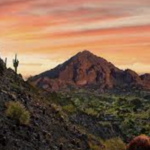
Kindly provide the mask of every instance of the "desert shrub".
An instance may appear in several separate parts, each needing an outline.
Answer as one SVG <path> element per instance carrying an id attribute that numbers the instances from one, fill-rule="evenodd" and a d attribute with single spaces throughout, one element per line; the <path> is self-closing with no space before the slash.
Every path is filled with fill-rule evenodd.
<path id="1" fill-rule="evenodd" d="M 105 145 L 105 149 L 103 150 L 126 150 L 126 146 L 123 141 L 119 138 L 111 138 L 113 139 L 109 139 L 105 141 L 104 142 L 103 144 Z"/>
<path id="2" fill-rule="evenodd" d="M 88 143 L 90 150 L 102 150 L 104 146 L 101 142 L 99 138 L 94 136 L 94 135 L 91 134 L 87 134 L 88 138 Z"/>
<path id="3" fill-rule="evenodd" d="M 97 116 L 98 114 L 97 110 L 96 112 L 95 109 L 90 108 L 86 108 L 85 111 L 86 114 L 93 116 Z"/>
<path id="4" fill-rule="evenodd" d="M 90 150 L 100 150 L 101 148 L 101 147 L 95 144 L 91 143 L 89 143 Z"/>
<path id="5" fill-rule="evenodd" d="M 28 123 L 29 125 L 30 119 L 30 114 L 20 102 L 9 102 L 7 105 L 6 115 L 11 118 L 17 121 L 21 124 L 27 125 Z"/>
<path id="6" fill-rule="evenodd" d="M 63 106 L 63 110 L 66 112 L 71 114 L 76 112 L 77 111 L 75 107 L 76 106 L 71 105 L 73 104 L 68 104 L 70 105 Z"/>

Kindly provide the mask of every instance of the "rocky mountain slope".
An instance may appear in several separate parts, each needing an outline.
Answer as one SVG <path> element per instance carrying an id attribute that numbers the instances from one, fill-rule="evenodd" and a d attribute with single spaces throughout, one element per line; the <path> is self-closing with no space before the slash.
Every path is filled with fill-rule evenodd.
<path id="1" fill-rule="evenodd" d="M 86 87 L 87 88 L 102 90 L 113 89 L 127 89 L 131 88 L 138 89 L 144 88 L 142 89 L 150 89 L 150 75 L 148 74 L 142 75 L 144 76 L 140 76 L 135 72 L 133 71 L 128 69 L 124 71 L 116 67 L 111 63 L 102 58 L 95 55 L 88 51 L 84 51 L 77 54 L 71 58 L 67 61 L 53 69 L 36 76 L 29 79 L 29 81 L 36 85 L 36 86 L 44 89 L 48 91 L 56 91 L 73 87 L 74 88 Z"/>
<path id="2" fill-rule="evenodd" d="M 38 93 L 38 91 L 32 87 L 22 79 L 22 77 L 17 75 L 10 69 L 6 69 L 5 65 L 1 59 L 0 62 L 0 149 L 3 150 L 82 150 L 89 150 L 88 146 L 87 137 L 84 135 L 77 129 L 68 122 L 62 112 L 54 105 L 45 101 Z M 30 122 L 26 125 L 21 124 L 16 120 L 17 118 L 14 119 L 8 116 L 7 116 L 6 112 L 9 102 L 17 102 L 21 104 L 30 114 Z M 19 113 L 14 108 L 15 113 Z M 16 116 L 20 114 L 18 114 L 12 114 Z"/>

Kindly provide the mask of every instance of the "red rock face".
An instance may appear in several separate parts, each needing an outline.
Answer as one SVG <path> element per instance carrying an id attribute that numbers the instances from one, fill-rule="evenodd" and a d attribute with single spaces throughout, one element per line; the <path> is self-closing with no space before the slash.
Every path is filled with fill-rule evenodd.
<path id="1" fill-rule="evenodd" d="M 124 84 L 129 85 L 133 84 L 142 86 L 143 85 L 143 81 L 139 75 L 133 71 L 131 70 L 122 71 L 109 62 L 104 59 L 100 57 L 95 56 L 95 55 L 88 51 L 83 51 L 74 56 L 64 63 L 49 71 L 43 73 L 30 79 L 29 80 L 37 86 L 41 88 L 43 88 L 49 91 L 56 91 L 60 89 L 70 87 L 70 86 L 75 87 L 89 87 L 91 88 L 96 85 L 98 88 L 103 89 L 108 89 L 116 87 Z"/>
<path id="2" fill-rule="evenodd" d="M 150 74 L 145 74 L 139 77 L 141 78 L 141 79 L 144 84 L 144 86 L 146 89 L 150 89 Z"/>
<path id="3" fill-rule="evenodd" d="M 141 76 L 141 79 L 145 81 L 149 81 L 150 83 L 150 74 L 145 74 Z"/>

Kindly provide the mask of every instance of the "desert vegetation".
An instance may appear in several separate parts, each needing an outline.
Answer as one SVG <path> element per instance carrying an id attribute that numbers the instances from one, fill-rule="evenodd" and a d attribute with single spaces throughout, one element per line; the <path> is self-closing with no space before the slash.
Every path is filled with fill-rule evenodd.
<path id="1" fill-rule="evenodd" d="M 149 120 L 150 112 L 149 107 L 150 109 L 150 102 L 148 98 L 148 93 L 141 93 L 140 95 L 134 94 L 130 95 L 108 94 L 97 94 L 92 92 L 88 92 L 81 90 L 80 92 L 78 91 L 74 91 L 67 93 L 52 94 L 53 100 L 56 104 L 62 106 L 62 109 L 68 114 L 70 119 L 72 122 L 85 128 L 87 131 L 96 136 L 102 136 L 102 137 L 107 139 L 108 137 L 104 135 L 104 136 L 99 132 L 100 128 L 106 129 L 105 133 L 107 130 L 115 136 L 113 137 L 120 136 L 123 141 L 128 142 L 133 138 L 136 136 L 143 134 L 150 135 L 149 130 L 150 132 Z M 93 128 L 91 127 L 94 126 Z"/>
<path id="2" fill-rule="evenodd" d="M 24 105 L 22 105 L 19 101 L 15 102 L 12 101 L 8 103 L 7 106 L 6 115 L 14 120 L 18 121 L 20 124 L 28 125 L 30 121 L 30 113 L 25 109 Z"/>
<path id="3" fill-rule="evenodd" d="M 131 141 L 127 147 L 127 150 L 149 150 L 150 148 L 150 137 L 143 135 L 136 137 Z"/>

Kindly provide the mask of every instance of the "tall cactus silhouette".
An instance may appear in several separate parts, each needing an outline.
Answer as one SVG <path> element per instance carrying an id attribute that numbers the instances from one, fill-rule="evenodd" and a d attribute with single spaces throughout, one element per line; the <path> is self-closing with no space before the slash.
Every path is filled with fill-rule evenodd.
<path id="1" fill-rule="evenodd" d="M 7 58 L 5 58 L 5 67 L 7 67 Z"/>
<path id="2" fill-rule="evenodd" d="M 15 58 L 13 61 L 13 65 L 15 69 L 15 73 L 17 74 L 17 72 L 19 64 L 19 60 L 17 59 L 17 55 L 16 53 Z"/>

